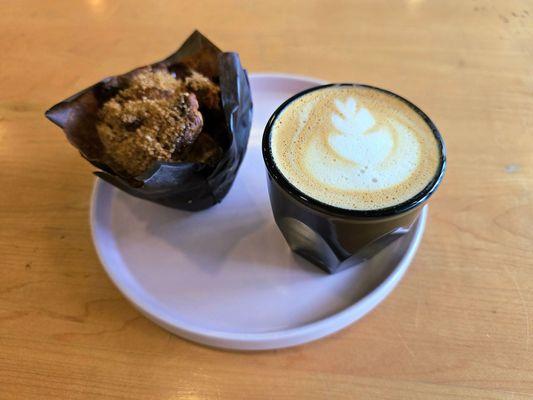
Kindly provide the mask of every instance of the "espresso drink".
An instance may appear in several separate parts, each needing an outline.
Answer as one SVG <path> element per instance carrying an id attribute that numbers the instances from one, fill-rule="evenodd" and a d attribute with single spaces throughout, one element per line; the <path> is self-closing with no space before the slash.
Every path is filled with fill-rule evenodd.
<path id="1" fill-rule="evenodd" d="M 292 101 L 278 114 L 271 127 L 270 138 L 270 150 L 274 163 L 288 182 L 308 196 L 330 206 L 350 210 L 377 210 L 397 205 L 417 196 L 435 177 L 441 167 L 441 149 L 431 127 L 418 112 L 402 99 L 390 93 L 374 88 L 354 85 L 348 86 L 335 85 L 308 92 Z"/>

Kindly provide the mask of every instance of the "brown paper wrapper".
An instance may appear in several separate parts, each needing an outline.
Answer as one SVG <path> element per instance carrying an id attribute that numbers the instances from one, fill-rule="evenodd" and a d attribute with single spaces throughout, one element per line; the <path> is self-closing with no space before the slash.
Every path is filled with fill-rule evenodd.
<path id="1" fill-rule="evenodd" d="M 164 68 L 179 75 L 180 68 L 184 65 L 201 73 L 220 85 L 222 108 L 220 115 L 204 115 L 208 131 L 222 148 L 223 154 L 216 165 L 191 162 L 155 162 L 147 172 L 132 178 L 124 178 L 115 173 L 111 167 L 102 162 L 105 150 L 96 131 L 97 114 L 102 105 L 125 86 L 132 74 L 136 73 L 141 67 L 122 75 L 107 78 L 53 106 L 45 114 L 47 118 L 62 128 L 69 142 L 80 151 L 82 156 L 100 170 L 94 174 L 118 188 L 134 196 L 175 208 L 193 211 L 202 210 L 222 201 L 230 189 L 235 178 L 246 151 L 252 120 L 252 100 L 247 73 L 242 67 L 237 53 L 223 52 L 196 30 L 176 52 L 165 59 L 150 65 L 153 68 Z"/>

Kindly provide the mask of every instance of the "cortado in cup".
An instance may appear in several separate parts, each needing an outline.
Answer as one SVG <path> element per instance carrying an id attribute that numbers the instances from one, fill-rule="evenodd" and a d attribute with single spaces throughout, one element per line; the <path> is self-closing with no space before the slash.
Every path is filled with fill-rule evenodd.
<path id="1" fill-rule="evenodd" d="M 289 246 L 293 251 L 328 272 L 333 273 L 357 264 L 371 257 L 393 241 L 409 231 L 429 197 L 435 192 L 443 177 L 446 165 L 446 157 L 443 139 L 432 121 L 417 107 L 406 99 L 386 90 L 366 85 L 341 83 L 319 86 L 301 92 L 286 101 L 274 112 L 264 131 L 262 147 L 264 160 L 268 171 L 268 187 L 274 218 Z"/>

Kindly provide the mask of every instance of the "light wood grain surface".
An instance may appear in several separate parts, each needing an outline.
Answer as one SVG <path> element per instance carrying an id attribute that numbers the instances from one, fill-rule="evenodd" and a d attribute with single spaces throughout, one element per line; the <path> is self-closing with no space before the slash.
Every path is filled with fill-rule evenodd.
<path id="1" fill-rule="evenodd" d="M 431 398 L 520 399 L 533 397 L 533 3 L 529 1 L 281 1 L 277 2 L 227 1 L 154 2 L 97 0 L 48 2 L 34 0 L 0 2 L 0 399 L 278 399 Z M 60 130 L 44 119 L 43 113 L 50 105 L 108 75 L 119 73 L 168 55 L 197 27 L 223 49 L 239 51 L 243 64 L 251 71 L 279 71 L 314 76 L 331 81 L 357 81 L 388 88 L 418 103 L 434 120 L 446 139 L 450 164 L 444 184 L 432 201 L 426 234 L 411 269 L 394 293 L 376 310 L 354 326 L 321 341 L 292 349 L 257 353 L 231 353 L 201 347 L 175 337 L 139 315 L 110 282 L 98 262 L 89 234 L 88 213 L 93 168 L 68 144 Z"/>

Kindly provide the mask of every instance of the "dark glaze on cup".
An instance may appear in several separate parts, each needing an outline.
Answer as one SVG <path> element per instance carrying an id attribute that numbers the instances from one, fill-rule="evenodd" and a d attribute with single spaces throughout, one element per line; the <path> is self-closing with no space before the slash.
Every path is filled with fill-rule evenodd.
<path id="1" fill-rule="evenodd" d="M 371 86 L 358 84 L 343 83 L 323 85 L 311 88 L 297 94 L 286 101 L 275 111 L 265 127 L 262 144 L 263 157 L 268 171 L 268 187 L 274 218 L 289 246 L 293 251 L 329 273 L 334 273 L 357 264 L 371 257 L 409 230 L 419 215 L 423 206 L 439 185 L 444 175 L 446 164 L 446 154 L 444 142 L 436 127 L 426 114 L 409 101 L 389 91 Z M 374 210 L 348 210 L 329 205 L 312 198 L 299 190 L 284 177 L 273 160 L 270 143 L 271 130 L 275 120 L 288 104 L 309 92 L 333 86 L 359 86 L 377 90 L 398 98 L 419 114 L 432 130 L 440 150 L 440 162 L 435 175 L 422 191 L 407 201 L 390 207 Z"/>

